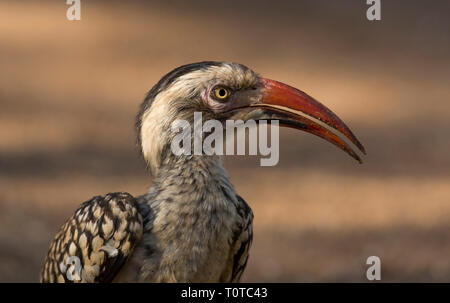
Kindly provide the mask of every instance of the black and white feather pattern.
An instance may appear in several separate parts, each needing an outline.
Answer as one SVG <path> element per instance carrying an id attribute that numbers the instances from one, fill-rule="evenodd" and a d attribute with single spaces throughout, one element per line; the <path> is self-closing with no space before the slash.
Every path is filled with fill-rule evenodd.
<path id="1" fill-rule="evenodd" d="M 127 193 L 111 193 L 104 196 L 98 196 L 82 204 L 72 217 L 63 225 L 51 244 L 41 275 L 41 282 L 111 282 L 115 276 L 127 260 L 142 237 L 143 226 L 142 217 L 138 211 L 135 199 Z"/>

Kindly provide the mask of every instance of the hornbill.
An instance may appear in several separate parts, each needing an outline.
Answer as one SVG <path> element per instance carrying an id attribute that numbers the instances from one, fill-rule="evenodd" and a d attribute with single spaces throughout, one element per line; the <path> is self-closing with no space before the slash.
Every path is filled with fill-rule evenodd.
<path id="1" fill-rule="evenodd" d="M 364 154 L 364 148 L 348 127 L 329 109 L 305 93 L 282 83 L 262 77 L 244 65 L 227 62 L 199 62 L 178 67 L 166 75 L 150 90 L 142 104 L 137 119 L 138 143 L 154 179 L 148 193 L 138 197 L 122 192 L 97 196 L 82 204 L 72 217 L 63 225 L 51 244 L 41 275 L 41 282 L 238 282 L 247 264 L 249 248 L 252 241 L 252 211 L 245 201 L 235 191 L 222 164 L 220 155 L 174 155 L 169 147 L 175 133 L 170 131 L 171 123 L 177 119 L 193 122 L 194 112 L 201 112 L 205 120 L 212 119 L 223 121 L 231 119 L 278 120 L 280 125 L 299 129 L 316 135 L 336 145 L 357 160 L 362 162 L 351 142 Z"/>

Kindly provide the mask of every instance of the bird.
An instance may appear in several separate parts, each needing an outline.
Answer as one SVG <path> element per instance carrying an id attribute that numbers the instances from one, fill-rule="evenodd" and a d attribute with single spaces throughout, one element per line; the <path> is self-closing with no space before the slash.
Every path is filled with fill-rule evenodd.
<path id="1" fill-rule="evenodd" d="M 152 184 L 147 193 L 137 197 L 125 192 L 117 192 L 95 197 L 83 203 L 59 230 L 50 245 L 39 280 L 44 283 L 59 283 L 158 282 L 239 282 L 246 267 L 253 238 L 252 224 L 253 212 L 244 199 L 237 194 L 225 169 L 220 155 L 175 155 L 170 148 L 174 135 L 170 125 L 179 118 L 194 124 L 194 112 L 201 112 L 204 120 L 214 119 L 219 121 L 234 120 L 279 121 L 279 125 L 309 132 L 337 146 L 362 164 L 360 153 L 365 154 L 364 147 L 344 122 L 326 106 L 302 91 L 283 83 L 263 77 L 244 65 L 232 62 L 204 61 L 179 66 L 164 76 L 149 90 L 141 105 L 136 120 L 137 144 L 153 178 Z"/>

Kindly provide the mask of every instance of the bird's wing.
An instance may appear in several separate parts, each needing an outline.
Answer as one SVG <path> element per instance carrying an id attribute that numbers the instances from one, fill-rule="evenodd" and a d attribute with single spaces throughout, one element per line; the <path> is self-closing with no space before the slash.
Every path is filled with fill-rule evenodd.
<path id="1" fill-rule="evenodd" d="M 243 219 L 243 223 L 239 231 L 236 235 L 236 239 L 233 251 L 234 258 L 233 263 L 233 267 L 232 271 L 231 282 L 239 282 L 247 264 L 249 254 L 249 250 L 253 239 L 252 223 L 253 219 L 253 214 L 251 209 L 248 205 L 243 198 L 238 195 L 237 196 L 241 203 L 241 207 L 238 210 L 239 214 Z"/>
<path id="2" fill-rule="evenodd" d="M 104 196 L 97 196 L 82 204 L 75 213 L 62 227 L 51 243 L 41 276 L 41 282 L 110 282 L 131 255 L 136 245 L 141 239 L 143 230 L 142 217 L 139 212 L 136 200 L 129 193 L 110 193 Z"/>

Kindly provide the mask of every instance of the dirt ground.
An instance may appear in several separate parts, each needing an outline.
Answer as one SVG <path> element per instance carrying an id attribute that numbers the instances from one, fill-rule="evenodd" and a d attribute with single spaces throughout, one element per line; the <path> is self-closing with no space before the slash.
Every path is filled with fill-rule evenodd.
<path id="1" fill-rule="evenodd" d="M 226 166 L 238 193 L 246 199 L 255 213 L 253 245 L 244 282 L 365 282 L 366 258 L 375 255 L 381 258 L 382 281 L 422 282 L 427 281 L 450 282 L 450 25 L 448 1 L 383 1 L 381 22 L 367 22 L 365 1 L 261 1 L 235 1 L 156 1 L 150 2 L 82 1 L 82 21 L 68 22 L 65 1 L 0 1 L 0 282 L 36 282 L 50 241 L 60 226 L 82 202 L 96 195 L 114 191 L 126 191 L 136 195 L 144 193 L 152 183 L 135 145 L 134 117 L 145 94 L 161 76 L 179 65 L 204 60 L 223 60 L 243 63 L 266 77 L 281 81 L 302 89 L 327 105 L 349 125 L 365 146 L 368 153 L 362 166 L 333 146 L 314 136 L 287 129 L 281 129 L 279 166 L 260 168 L 258 157 L 225 157 Z"/>

